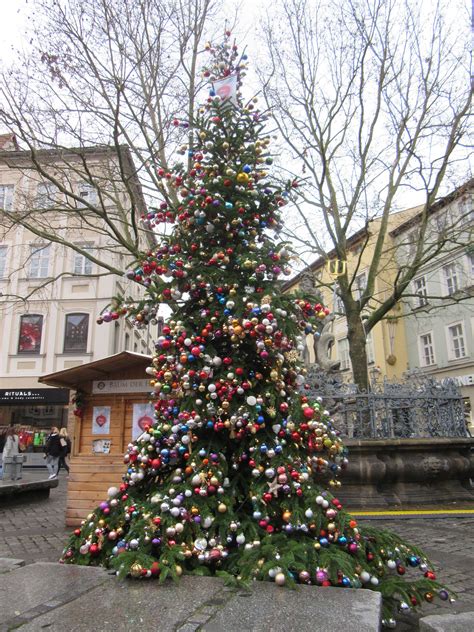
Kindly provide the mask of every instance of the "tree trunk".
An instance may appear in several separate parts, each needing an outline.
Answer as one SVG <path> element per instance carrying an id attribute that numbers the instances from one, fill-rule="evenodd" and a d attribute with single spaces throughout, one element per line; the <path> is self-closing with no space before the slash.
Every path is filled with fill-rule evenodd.
<path id="1" fill-rule="evenodd" d="M 349 353 L 352 365 L 353 378 L 355 383 L 359 386 L 360 390 L 368 390 L 369 385 L 367 361 L 366 342 L 366 336 L 362 322 L 359 313 L 355 312 L 354 314 L 347 314 Z"/>

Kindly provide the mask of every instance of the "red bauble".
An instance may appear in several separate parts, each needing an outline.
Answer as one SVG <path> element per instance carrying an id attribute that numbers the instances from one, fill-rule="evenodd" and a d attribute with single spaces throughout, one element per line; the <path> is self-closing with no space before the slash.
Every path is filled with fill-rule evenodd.
<path id="1" fill-rule="evenodd" d="M 305 407 L 303 410 L 303 416 L 308 420 L 313 418 L 315 413 L 314 409 L 313 409 L 309 407 Z"/>
<path id="2" fill-rule="evenodd" d="M 98 544 L 94 543 L 90 545 L 89 549 L 89 553 L 91 556 L 95 556 L 99 555 L 100 551 L 100 548 Z"/>

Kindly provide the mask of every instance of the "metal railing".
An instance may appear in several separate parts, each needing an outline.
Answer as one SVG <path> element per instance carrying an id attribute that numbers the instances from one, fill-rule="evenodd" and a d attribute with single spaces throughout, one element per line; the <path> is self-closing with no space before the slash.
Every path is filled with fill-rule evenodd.
<path id="1" fill-rule="evenodd" d="M 323 403 L 330 412 L 336 427 L 343 437 L 368 439 L 405 438 L 469 437 L 462 396 L 456 383 L 449 379 L 438 381 L 428 377 L 410 375 L 407 381 L 395 383 L 387 380 L 373 384 L 368 392 L 360 391 L 356 385 L 342 382 L 337 374 L 326 373 L 317 369 L 310 369 L 307 378 L 312 396 L 323 397 Z"/>

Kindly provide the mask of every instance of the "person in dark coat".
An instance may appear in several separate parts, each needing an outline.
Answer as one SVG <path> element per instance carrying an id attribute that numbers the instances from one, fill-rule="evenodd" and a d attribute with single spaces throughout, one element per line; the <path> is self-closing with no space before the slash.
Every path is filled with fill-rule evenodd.
<path id="1" fill-rule="evenodd" d="M 58 470 L 58 474 L 62 466 L 66 471 L 69 476 L 69 466 L 67 462 L 67 458 L 71 451 L 71 441 L 68 435 L 67 429 L 63 427 L 59 432 L 60 438 L 60 442 L 62 451 L 59 459 Z"/>
<path id="2" fill-rule="evenodd" d="M 57 478 L 59 459 L 61 455 L 62 451 L 59 432 L 57 427 L 52 427 L 50 435 L 47 437 L 44 449 L 47 467 L 49 472 L 49 479 Z"/>

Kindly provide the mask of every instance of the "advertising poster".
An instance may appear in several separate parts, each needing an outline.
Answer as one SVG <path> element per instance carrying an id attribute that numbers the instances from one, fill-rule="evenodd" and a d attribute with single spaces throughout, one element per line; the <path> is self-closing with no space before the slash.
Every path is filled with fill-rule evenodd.
<path id="1" fill-rule="evenodd" d="M 92 445 L 92 450 L 94 454 L 108 454 L 110 453 L 111 445 L 111 441 L 109 440 L 101 439 L 95 440 L 93 440 Z"/>
<path id="2" fill-rule="evenodd" d="M 151 426 L 154 422 L 154 408 L 152 404 L 147 403 L 143 404 L 133 404 L 133 412 L 132 435 L 132 440 L 137 439 L 144 431 L 146 426 Z"/>
<path id="3" fill-rule="evenodd" d="M 99 406 L 97 407 L 93 407 L 92 434 L 96 435 L 101 433 L 101 435 L 110 433 L 110 420 L 111 406 Z"/>

